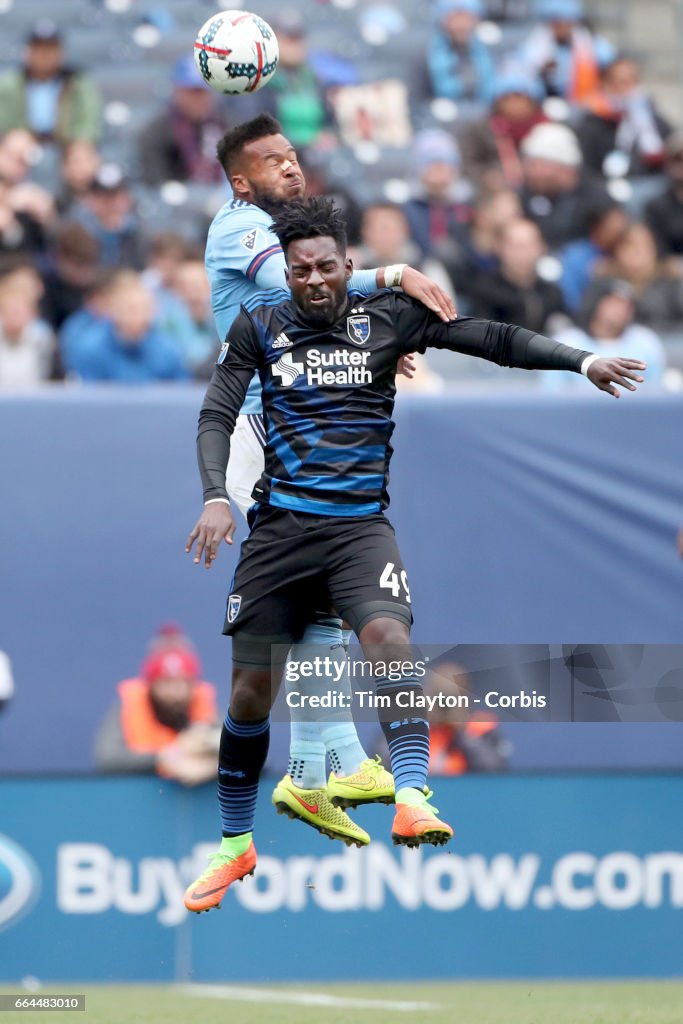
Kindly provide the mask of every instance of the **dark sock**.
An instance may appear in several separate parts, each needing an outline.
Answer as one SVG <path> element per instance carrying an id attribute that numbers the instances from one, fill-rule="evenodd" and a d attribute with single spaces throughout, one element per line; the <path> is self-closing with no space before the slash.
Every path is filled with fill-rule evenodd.
<path id="1" fill-rule="evenodd" d="M 258 790 L 258 780 L 268 753 L 270 726 L 269 717 L 256 721 L 241 722 L 233 720 L 228 711 L 223 726 L 220 743 L 218 775 L 218 793 L 224 837 L 239 835 L 252 831 Z"/>
<path id="2" fill-rule="evenodd" d="M 429 724 L 421 708 L 401 707 L 396 703 L 398 694 L 411 692 L 422 696 L 422 687 L 415 677 L 406 677 L 398 682 L 378 677 L 376 681 L 376 692 L 378 696 L 389 696 L 392 706 L 378 709 L 382 729 L 388 744 L 396 792 L 405 787 L 422 790 L 425 784 L 429 765 Z M 407 700 L 401 697 L 402 703 L 407 704 Z"/>

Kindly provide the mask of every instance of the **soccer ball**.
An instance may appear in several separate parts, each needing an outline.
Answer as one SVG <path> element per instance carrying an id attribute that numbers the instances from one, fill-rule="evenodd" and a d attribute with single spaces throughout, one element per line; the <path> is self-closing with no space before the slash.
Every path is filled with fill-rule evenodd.
<path id="1" fill-rule="evenodd" d="M 216 91 L 227 94 L 243 94 L 255 91 L 269 83 L 276 71 L 279 60 L 279 48 L 275 33 L 268 23 L 255 14 L 239 10 L 228 10 L 212 15 L 199 30 L 194 46 L 194 59 L 205 82 Z"/>

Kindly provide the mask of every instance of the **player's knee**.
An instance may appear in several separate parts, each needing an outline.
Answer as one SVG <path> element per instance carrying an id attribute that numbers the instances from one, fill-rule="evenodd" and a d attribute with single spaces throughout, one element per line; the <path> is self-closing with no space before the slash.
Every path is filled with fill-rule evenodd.
<path id="1" fill-rule="evenodd" d="M 256 671 L 249 669 L 235 669 L 233 673 L 232 691 L 230 703 L 230 714 L 236 721 L 255 721 L 265 718 L 270 712 L 272 703 L 270 671 Z"/>

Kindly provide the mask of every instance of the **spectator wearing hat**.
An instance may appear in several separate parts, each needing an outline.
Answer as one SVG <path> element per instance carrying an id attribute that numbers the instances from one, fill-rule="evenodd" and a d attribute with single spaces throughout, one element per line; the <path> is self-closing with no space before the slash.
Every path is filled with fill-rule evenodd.
<path id="1" fill-rule="evenodd" d="M 660 171 L 665 157 L 664 139 L 671 133 L 670 125 L 658 112 L 642 85 L 640 65 L 633 57 L 619 56 L 601 70 L 599 88 L 582 102 L 582 111 L 576 128 L 586 168 L 596 173 L 610 175 L 610 159 L 614 153 L 620 155 L 619 176 L 636 176 Z"/>
<path id="2" fill-rule="evenodd" d="M 104 315 L 96 315 L 85 331 L 73 332 L 71 321 L 81 317 L 79 313 L 65 322 L 62 334 L 64 367 L 69 374 L 89 382 L 112 382 L 124 384 L 141 384 L 159 381 L 181 381 L 187 379 L 188 373 L 179 343 L 155 323 L 155 299 L 139 275 L 131 271 L 120 271 L 106 289 Z"/>
<path id="3" fill-rule="evenodd" d="M 666 173 L 666 183 L 660 195 L 650 200 L 645 209 L 645 220 L 655 237 L 659 253 L 662 258 L 673 257 L 679 260 L 683 257 L 683 130 L 678 130 L 669 136 L 665 144 L 664 169 Z"/>
<path id="4" fill-rule="evenodd" d="M 222 170 L 216 159 L 216 145 L 228 127 L 226 117 L 218 110 L 218 95 L 207 86 L 191 54 L 176 63 L 173 76 L 173 91 L 169 106 L 145 126 L 139 137 L 138 150 L 142 180 L 149 185 L 158 185 L 169 180 L 206 184 L 219 183 L 222 179 Z"/>
<path id="5" fill-rule="evenodd" d="M 571 326 L 555 335 L 558 342 L 592 351 L 601 357 L 610 359 L 616 356 L 645 361 L 647 365 L 646 387 L 659 385 L 666 363 L 666 356 L 663 344 L 657 334 L 650 328 L 638 322 L 635 296 L 629 284 L 613 279 L 605 279 L 598 282 L 585 301 L 579 320 L 580 326 Z M 545 390 L 552 390 L 575 387 L 574 374 L 562 372 L 555 374 L 544 370 L 539 376 L 541 385 Z"/>
<path id="6" fill-rule="evenodd" d="M 323 132 L 332 126 L 332 118 L 326 104 L 325 87 L 316 67 L 319 61 L 324 64 L 328 55 L 309 55 L 306 34 L 306 24 L 301 12 L 285 9 L 271 18 L 270 22 L 276 34 L 279 47 L 279 61 L 278 72 L 267 89 L 261 90 L 250 99 L 250 110 L 256 115 L 266 112 L 272 114 L 281 123 L 283 135 L 297 147 L 305 147 L 313 145 Z M 337 73 L 333 72 L 327 84 L 332 88 L 338 84 L 335 80 Z"/>
<path id="7" fill-rule="evenodd" d="M 73 211 L 73 218 L 81 223 L 98 242 L 100 247 L 100 261 L 103 266 L 113 268 L 126 267 L 141 269 L 144 265 L 144 248 L 141 228 L 135 209 L 134 199 L 122 170 L 117 164 L 102 164 L 82 200 Z"/>
<path id="8" fill-rule="evenodd" d="M 97 734 L 94 751 L 97 766 L 102 772 L 123 773 L 153 773 L 189 785 L 199 784 L 215 776 L 217 759 L 217 740 L 215 729 L 217 722 L 216 693 L 213 685 L 201 679 L 201 666 L 197 655 L 180 637 L 159 644 L 144 661 L 138 675 L 118 684 L 118 701 L 108 712 Z"/>
<path id="9" fill-rule="evenodd" d="M 466 122 L 458 138 L 465 176 L 481 191 L 495 191 L 504 187 L 519 188 L 524 180 L 519 150 L 522 142 L 535 125 L 545 122 L 547 118 L 541 107 L 542 91 L 537 82 L 523 75 L 510 74 L 498 78 L 493 85 L 490 113 L 484 118 Z"/>
<path id="10" fill-rule="evenodd" d="M 434 13 L 435 22 L 433 34 L 421 63 L 416 69 L 413 95 L 418 102 L 441 98 L 459 102 L 472 103 L 484 108 L 490 99 L 490 88 L 496 74 L 495 60 L 489 47 L 477 34 L 478 25 L 485 12 L 482 0 L 437 0 Z"/>
<path id="11" fill-rule="evenodd" d="M 6 73 L 0 80 L 0 135 L 15 128 L 27 128 L 38 141 L 64 143 L 75 139 L 97 140 L 101 132 L 102 106 L 100 94 L 92 79 L 85 72 L 69 67 L 66 63 L 60 34 L 55 22 L 42 20 L 36 23 L 27 37 L 23 65 Z"/>
<path id="12" fill-rule="evenodd" d="M 615 53 L 614 47 L 604 38 L 593 33 L 584 23 L 584 7 L 581 0 L 538 0 L 537 11 L 539 22 L 521 48 L 520 61 L 537 76 L 545 95 L 562 97 L 573 103 L 581 103 L 598 88 L 600 69 L 614 59 Z"/>
<path id="13" fill-rule="evenodd" d="M 520 218 L 509 222 L 502 228 L 498 247 L 499 269 L 480 276 L 475 283 L 476 293 L 473 312 L 475 316 L 499 322 L 515 323 L 536 333 L 555 334 L 560 316 L 564 327 L 567 317 L 562 293 L 556 284 L 543 278 L 539 272 L 540 259 L 546 254 L 546 248 L 538 227 L 533 221 Z"/>
<path id="14" fill-rule="evenodd" d="M 456 143 L 452 136 L 440 129 L 428 129 L 416 135 L 413 146 L 414 167 L 418 178 L 413 196 L 405 205 L 405 211 L 410 227 L 412 236 L 424 257 L 430 255 L 442 260 L 448 265 L 453 256 L 457 238 L 470 218 L 471 212 L 470 203 L 462 199 L 460 172 L 460 154 Z"/>
<path id="15" fill-rule="evenodd" d="M 603 183 L 592 179 L 583 172 L 581 151 L 575 134 L 570 128 L 557 122 L 536 125 L 524 140 L 520 148 L 524 178 L 520 196 L 525 215 L 536 222 L 550 250 L 558 250 L 573 239 L 586 237 L 588 231 L 588 212 L 600 201 L 608 197 Z"/>

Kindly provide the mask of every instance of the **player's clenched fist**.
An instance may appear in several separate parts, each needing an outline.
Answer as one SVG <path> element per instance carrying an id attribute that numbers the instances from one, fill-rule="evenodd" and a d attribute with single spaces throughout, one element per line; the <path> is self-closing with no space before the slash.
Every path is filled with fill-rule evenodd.
<path id="1" fill-rule="evenodd" d="M 210 568 L 217 555 L 221 540 L 229 544 L 233 543 L 233 535 L 235 531 L 235 523 L 227 502 L 218 501 L 207 503 L 198 521 L 189 536 L 186 545 L 186 552 L 190 554 L 196 541 L 194 563 L 199 565 L 203 552 L 206 568 Z"/>

